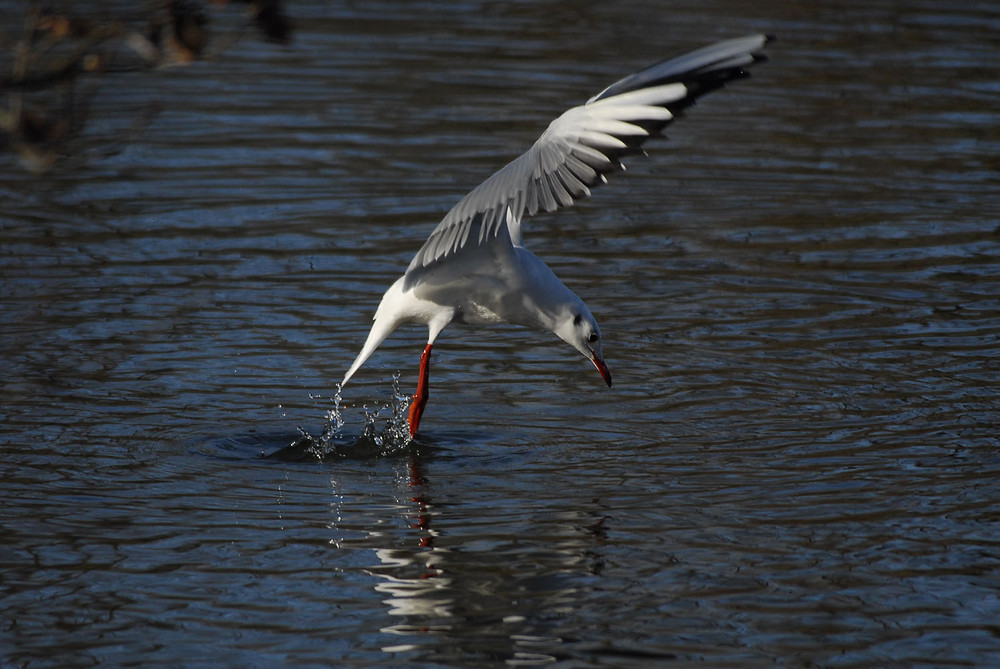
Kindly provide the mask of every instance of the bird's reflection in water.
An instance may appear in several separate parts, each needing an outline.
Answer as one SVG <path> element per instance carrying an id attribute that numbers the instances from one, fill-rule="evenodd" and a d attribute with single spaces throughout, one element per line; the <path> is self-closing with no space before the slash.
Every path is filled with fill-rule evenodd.
<path id="1" fill-rule="evenodd" d="M 546 528 L 533 527 L 531 515 L 511 520 L 486 515 L 493 509 L 449 500 L 441 506 L 433 502 L 427 454 L 415 453 L 397 467 L 395 502 L 386 508 L 392 512 L 367 525 L 363 540 L 349 542 L 356 547 L 363 545 L 372 550 L 378 562 L 363 569 L 378 579 L 374 589 L 388 608 L 389 624 L 379 627 L 382 633 L 407 639 L 381 645 L 383 651 L 394 654 L 415 654 L 421 659 L 439 661 L 464 658 L 499 659 L 527 664 L 548 663 L 571 654 L 566 647 L 568 630 L 561 629 L 560 621 L 570 619 L 603 567 L 601 547 L 604 537 L 603 518 L 598 510 L 589 509 L 544 520 Z M 339 531 L 353 524 L 340 516 L 339 504 L 333 504 L 339 520 L 330 527 Z M 440 527 L 458 527 L 453 536 Z"/>
<path id="2" fill-rule="evenodd" d="M 371 571 L 383 580 L 374 587 L 376 591 L 388 596 L 384 601 L 389 607 L 389 615 L 421 620 L 419 624 L 404 623 L 383 627 L 381 631 L 394 634 L 422 633 L 434 629 L 447 630 L 447 621 L 453 617 L 452 580 L 444 568 L 446 551 L 434 546 L 437 535 L 432 526 L 432 511 L 428 491 L 429 483 L 423 473 L 424 465 L 418 456 L 413 456 L 409 463 L 408 484 L 412 493 L 408 510 L 404 515 L 407 527 L 413 530 L 416 550 L 410 546 L 376 549 L 375 553 L 381 564 Z M 385 648 L 390 651 L 403 650 L 399 648 Z"/>

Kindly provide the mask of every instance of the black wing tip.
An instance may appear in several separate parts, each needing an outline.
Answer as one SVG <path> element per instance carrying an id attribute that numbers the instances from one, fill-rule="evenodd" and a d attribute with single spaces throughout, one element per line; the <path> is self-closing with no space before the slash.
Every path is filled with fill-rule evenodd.
<path id="1" fill-rule="evenodd" d="M 591 99 L 592 102 L 656 85 L 677 82 L 689 85 L 696 82 L 702 93 L 720 87 L 729 81 L 748 77 L 749 73 L 746 68 L 768 61 L 768 57 L 759 50 L 777 39 L 773 33 L 757 33 L 727 40 L 722 40 L 694 50 L 685 52 L 639 71 L 612 84 Z M 726 58 L 718 58 L 717 48 L 727 44 L 731 49 L 734 44 L 740 44 L 741 48 L 733 52 Z M 751 60 L 741 66 L 725 65 L 726 61 L 738 55 Z M 691 57 L 696 59 L 694 63 L 690 62 Z"/>
<path id="2" fill-rule="evenodd" d="M 769 62 L 770 58 L 767 54 L 754 52 L 750 54 L 753 62 L 748 67 Z M 740 68 L 734 72 L 733 80 L 747 78 L 752 76 L 750 69 Z M 765 44 L 774 39 L 773 37 L 765 36 L 768 40 Z"/>
<path id="3" fill-rule="evenodd" d="M 753 64 L 766 62 L 770 59 L 767 55 L 761 52 L 754 51 L 750 54 L 753 59 Z M 762 48 L 779 40 L 775 34 L 765 33 L 763 36 L 763 43 L 761 47 Z"/>

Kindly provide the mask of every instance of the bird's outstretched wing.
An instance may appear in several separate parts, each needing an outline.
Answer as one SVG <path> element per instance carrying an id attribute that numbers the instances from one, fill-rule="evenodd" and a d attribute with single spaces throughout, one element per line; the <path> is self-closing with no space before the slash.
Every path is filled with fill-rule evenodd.
<path id="1" fill-rule="evenodd" d="M 770 38 L 763 35 L 755 35 L 720 42 L 660 63 L 618 81 L 582 105 L 572 108 L 553 121 L 529 150 L 487 179 L 463 198 L 436 227 L 412 261 L 406 274 L 414 273 L 471 245 L 486 244 L 506 232 L 514 245 L 521 245 L 520 222 L 525 215 L 556 210 L 590 194 L 590 189 L 606 181 L 605 174 L 623 169 L 620 158 L 638 150 L 644 142 L 659 132 L 697 98 L 733 80 L 748 76 L 746 68 L 764 58 L 759 52 Z"/>

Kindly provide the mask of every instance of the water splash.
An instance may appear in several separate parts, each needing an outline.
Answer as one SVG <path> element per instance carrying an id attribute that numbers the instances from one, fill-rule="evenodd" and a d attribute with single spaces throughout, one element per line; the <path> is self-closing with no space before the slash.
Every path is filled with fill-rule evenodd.
<path id="1" fill-rule="evenodd" d="M 361 410 L 364 422 L 359 435 L 352 435 L 350 430 L 344 430 L 348 422 L 346 409 L 343 402 L 340 383 L 336 385 L 331 407 L 325 412 L 325 423 L 321 432 L 315 436 L 301 427 L 297 428 L 301 436 L 273 456 L 294 459 L 315 459 L 380 457 L 397 454 L 407 449 L 412 441 L 409 431 L 408 416 L 409 397 L 399 390 L 399 372 L 392 376 L 392 394 L 389 399 L 372 407 L 363 403 Z M 388 409 L 389 415 L 385 418 L 381 418 Z M 311 399 L 323 399 L 312 395 Z"/>

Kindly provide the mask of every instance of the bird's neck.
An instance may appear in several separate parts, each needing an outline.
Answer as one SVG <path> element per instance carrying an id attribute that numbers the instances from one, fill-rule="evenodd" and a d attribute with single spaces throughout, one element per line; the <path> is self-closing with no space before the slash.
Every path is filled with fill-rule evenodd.
<path id="1" fill-rule="evenodd" d="M 522 296 L 527 307 L 524 311 L 529 322 L 523 324 L 555 332 L 559 325 L 566 320 L 568 314 L 584 311 L 588 308 L 580 298 L 562 283 L 545 263 L 525 249 L 518 249 L 521 253 L 521 262 L 524 269 L 525 282 Z"/>

